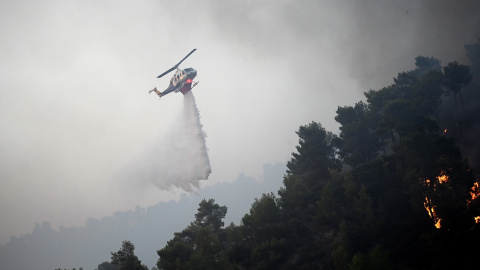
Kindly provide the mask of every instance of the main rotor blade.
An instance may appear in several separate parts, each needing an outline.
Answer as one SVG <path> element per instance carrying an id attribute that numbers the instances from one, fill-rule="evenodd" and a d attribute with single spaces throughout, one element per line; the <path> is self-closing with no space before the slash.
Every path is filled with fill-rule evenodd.
<path id="1" fill-rule="evenodd" d="M 160 78 L 167 74 L 176 69 L 175 65 L 174 67 L 173 67 L 165 72 L 158 76 L 156 77 L 159 78 Z"/>
<path id="2" fill-rule="evenodd" d="M 197 50 L 195 49 L 194 49 L 178 63 L 173 67 L 165 72 L 158 76 L 156 77 L 159 78 L 160 78 L 174 70 L 188 57 L 194 52 Z"/>
<path id="3" fill-rule="evenodd" d="M 188 54 L 186 55 L 188 56 L 186 56 L 178 63 L 173 67 L 176 68 L 188 57 L 194 52 L 197 50 L 195 49 L 194 49 Z"/>

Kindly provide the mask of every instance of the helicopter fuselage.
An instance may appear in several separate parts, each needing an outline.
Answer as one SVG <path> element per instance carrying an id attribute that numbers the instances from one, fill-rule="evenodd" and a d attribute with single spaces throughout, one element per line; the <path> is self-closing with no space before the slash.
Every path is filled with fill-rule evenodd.
<path id="1" fill-rule="evenodd" d="M 180 84 L 185 83 L 188 79 L 192 80 L 196 77 L 197 73 L 197 72 L 195 69 L 191 68 L 187 68 L 183 70 L 179 69 L 177 69 L 175 73 L 172 77 L 169 84 L 175 87 L 179 85 Z"/>
<path id="2" fill-rule="evenodd" d="M 191 68 L 187 68 L 183 70 L 179 69 L 178 69 L 172 77 L 170 81 L 170 86 L 174 88 L 174 92 L 180 92 L 183 94 L 191 90 L 192 86 L 191 85 L 193 81 L 193 80 L 196 76 L 197 72 L 195 69 Z"/>

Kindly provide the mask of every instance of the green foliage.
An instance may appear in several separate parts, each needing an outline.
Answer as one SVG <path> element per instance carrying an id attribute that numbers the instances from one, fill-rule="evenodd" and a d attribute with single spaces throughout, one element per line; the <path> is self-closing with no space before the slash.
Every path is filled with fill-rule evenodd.
<path id="1" fill-rule="evenodd" d="M 377 152 L 381 145 L 381 143 L 375 131 L 374 124 L 374 120 L 369 113 L 367 104 L 360 101 L 353 107 L 346 106 L 344 107 L 338 107 L 335 120 L 342 125 L 340 128 L 340 140 L 336 140 L 336 145 L 340 150 L 339 154 L 343 157 L 344 162 L 352 166 L 356 166 L 362 163 L 373 159 L 377 156 Z"/>
<path id="2" fill-rule="evenodd" d="M 441 71 L 431 70 L 424 74 L 420 79 L 416 88 L 416 96 L 414 100 L 414 104 L 416 108 L 421 115 L 435 115 L 437 121 L 439 121 L 438 108 L 443 100 L 441 98 L 444 93 L 443 83 L 444 81 L 444 77 Z"/>
<path id="3" fill-rule="evenodd" d="M 298 131 L 296 132 L 299 137 L 299 144 L 296 148 L 298 153 L 292 153 L 292 159 L 287 163 L 288 173 L 294 175 L 304 176 L 315 179 L 315 181 L 325 181 L 329 179 L 330 174 L 328 168 L 334 168 L 339 169 L 340 165 L 334 145 L 334 141 L 336 137 L 334 134 L 325 130 L 320 123 L 312 122 L 310 124 L 300 127 Z"/>
<path id="4" fill-rule="evenodd" d="M 194 251 L 189 259 L 190 261 L 190 266 L 200 269 L 227 269 L 229 265 L 229 262 L 223 254 L 223 249 L 217 235 L 213 234 L 212 231 L 207 228 L 201 228 L 198 232 L 196 238 Z"/>
<path id="5" fill-rule="evenodd" d="M 198 211 L 195 215 L 195 225 L 203 228 L 207 227 L 214 232 L 219 232 L 220 228 L 224 226 L 223 220 L 227 212 L 227 206 L 220 206 L 214 203 L 214 199 L 209 199 L 207 202 L 204 198 L 199 205 Z"/>
<path id="6" fill-rule="evenodd" d="M 447 89 L 448 90 L 454 93 L 455 101 L 456 105 L 456 95 L 458 94 L 460 95 L 462 108 L 463 108 L 463 99 L 460 90 L 471 82 L 473 76 L 470 72 L 470 67 L 466 65 L 459 64 L 455 61 L 456 62 L 450 63 L 444 67 L 444 71 L 445 77 L 444 84 Z"/>
<path id="7" fill-rule="evenodd" d="M 383 249 L 380 245 L 377 245 L 369 251 L 368 254 L 364 255 L 360 253 L 354 255 L 351 266 L 350 265 L 350 270 L 384 270 L 393 269 L 392 265 L 388 258 L 388 252 Z"/>
<path id="8" fill-rule="evenodd" d="M 144 266 L 138 258 L 134 253 L 135 246 L 129 241 L 123 241 L 121 249 L 116 252 L 111 252 L 111 264 L 118 265 L 120 270 L 148 270 L 148 267 Z"/>
<path id="9" fill-rule="evenodd" d="M 97 270 L 119 270 L 120 268 L 120 266 L 116 264 L 113 264 L 109 262 L 106 261 L 98 265 Z"/>
<path id="10" fill-rule="evenodd" d="M 420 79 L 427 73 L 431 71 L 438 72 L 442 71 L 440 60 L 430 57 L 419 56 L 415 58 L 415 64 L 416 68 L 412 71 L 411 72 L 414 76 Z"/>
<path id="11" fill-rule="evenodd" d="M 279 240 L 275 238 L 270 239 L 270 240 L 262 242 L 253 249 L 251 256 L 251 258 L 254 263 L 253 269 L 276 269 L 280 264 L 283 260 L 284 256 L 284 252 L 286 249 L 286 243 L 285 239 Z"/>
<path id="12" fill-rule="evenodd" d="M 273 237 L 279 237 L 281 234 L 281 223 L 282 219 L 280 210 L 277 204 L 276 196 L 271 192 L 270 194 L 263 194 L 260 199 L 255 199 L 251 207 L 250 212 L 243 217 L 242 221 L 244 232 L 244 237 L 253 243 L 260 243 L 269 240 Z"/>
<path id="13" fill-rule="evenodd" d="M 231 267 L 229 262 L 226 257 L 223 246 L 221 242 L 222 236 L 222 228 L 224 224 L 223 220 L 227 212 L 227 207 L 216 204 L 214 199 L 207 200 L 203 199 L 199 204 L 198 212 L 195 215 L 195 221 L 182 231 L 174 234 L 174 238 L 167 242 L 166 246 L 157 252 L 160 258 L 157 263 L 157 268 L 162 269 L 228 269 Z"/>
<path id="14" fill-rule="evenodd" d="M 330 183 L 325 186 L 326 187 L 322 190 L 320 198 L 317 202 L 317 213 L 315 216 L 315 221 L 319 223 L 320 225 L 325 226 L 334 227 L 338 226 L 338 225 L 341 220 L 339 213 L 340 210 L 339 207 L 341 204 L 336 196 L 336 192 L 338 191 L 338 187 L 336 187 L 334 183 Z"/>
<path id="15" fill-rule="evenodd" d="M 173 239 L 168 241 L 166 246 L 162 249 L 157 251 L 157 254 L 161 257 L 157 263 L 158 269 L 189 269 L 189 260 L 192 254 L 193 254 L 194 240 L 196 236 L 196 232 L 190 227 L 180 233 L 176 233 Z"/>
<path id="16" fill-rule="evenodd" d="M 399 99 L 403 99 L 408 100 L 410 101 L 414 99 L 415 95 L 415 88 L 417 84 L 418 80 L 418 78 L 410 72 L 400 72 L 394 80 L 394 84 L 392 86 L 395 92 L 396 92 Z"/>
<path id="17" fill-rule="evenodd" d="M 334 262 L 335 269 L 340 270 L 348 270 L 349 268 L 349 263 L 348 263 L 350 258 L 345 246 L 341 245 L 337 245 L 335 249 L 333 250 L 332 255 Z"/>

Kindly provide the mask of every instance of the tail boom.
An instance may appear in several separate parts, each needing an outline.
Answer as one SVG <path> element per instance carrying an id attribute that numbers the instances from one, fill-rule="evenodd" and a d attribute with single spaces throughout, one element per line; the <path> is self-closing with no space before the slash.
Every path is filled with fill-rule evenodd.
<path id="1" fill-rule="evenodd" d="M 154 92 L 160 97 L 162 97 L 163 96 L 161 92 L 155 87 L 155 88 L 149 91 L 149 93 Z"/>

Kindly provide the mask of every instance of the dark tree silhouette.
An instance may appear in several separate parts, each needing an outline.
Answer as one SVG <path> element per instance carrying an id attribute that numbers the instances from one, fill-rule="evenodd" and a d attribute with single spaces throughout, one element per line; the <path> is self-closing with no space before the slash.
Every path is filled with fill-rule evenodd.
<path id="1" fill-rule="evenodd" d="M 465 65 L 459 64 L 455 61 L 456 62 L 450 63 L 444 67 L 445 80 L 444 82 L 445 86 L 449 91 L 453 92 L 455 99 L 455 104 L 457 104 L 456 99 L 456 95 L 459 94 L 461 102 L 462 110 L 463 108 L 463 100 L 461 92 L 461 89 L 466 86 L 471 82 L 472 78 L 472 73 L 470 73 L 470 67 Z"/>

